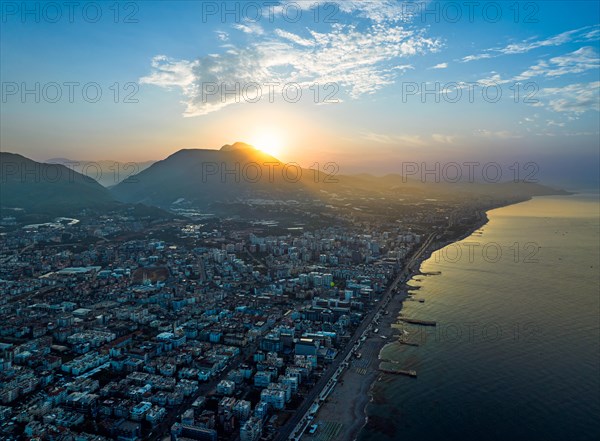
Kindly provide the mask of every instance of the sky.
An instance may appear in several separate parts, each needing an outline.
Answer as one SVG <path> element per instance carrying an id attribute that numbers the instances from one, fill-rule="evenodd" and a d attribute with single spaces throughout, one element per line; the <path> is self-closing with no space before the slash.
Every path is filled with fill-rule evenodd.
<path id="1" fill-rule="evenodd" d="M 576 178 L 597 183 L 600 97 L 599 1 L 477 2 L 313 1 L 266 1 L 248 2 L 198 1 L 2 2 L 0 29 L 0 70 L 2 88 L 0 139 L 2 151 L 16 152 L 40 161 L 58 157 L 80 160 L 144 161 L 161 159 L 182 148 L 215 148 L 238 141 L 250 142 L 285 161 L 295 161 L 305 166 L 336 161 L 342 173 L 367 172 L 379 174 L 400 172 L 405 161 L 503 163 L 538 164 L 541 176 L 562 183 Z"/>

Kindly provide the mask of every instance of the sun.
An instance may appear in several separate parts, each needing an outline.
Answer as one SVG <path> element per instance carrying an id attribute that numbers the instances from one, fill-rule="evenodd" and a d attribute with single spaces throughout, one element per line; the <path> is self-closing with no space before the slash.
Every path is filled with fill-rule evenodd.
<path id="1" fill-rule="evenodd" d="M 279 132 L 273 129 L 269 129 L 260 132 L 253 136 L 250 143 L 256 148 L 267 154 L 269 154 L 277 159 L 282 152 L 284 143 L 283 138 Z"/>

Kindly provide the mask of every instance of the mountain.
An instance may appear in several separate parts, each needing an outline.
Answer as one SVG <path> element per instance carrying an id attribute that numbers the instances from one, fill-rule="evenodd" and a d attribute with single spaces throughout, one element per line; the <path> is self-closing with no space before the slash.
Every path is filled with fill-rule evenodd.
<path id="1" fill-rule="evenodd" d="M 92 178 L 104 187 L 109 188 L 117 184 L 128 177 L 137 174 L 152 165 L 156 161 L 132 162 L 123 162 L 108 160 L 93 161 L 81 160 L 73 160 L 66 158 L 53 158 L 44 162 L 50 164 L 61 164 L 80 173 Z"/>
<path id="2" fill-rule="evenodd" d="M 208 149 L 183 149 L 156 163 L 134 176 L 128 178 L 111 189 L 112 194 L 120 201 L 150 204 L 164 207 L 184 203 L 202 206 L 207 206 L 215 202 L 231 202 L 256 198 L 273 198 L 288 199 L 302 196 L 305 186 L 302 180 L 294 182 L 296 169 L 285 165 L 275 158 L 245 143 L 238 142 L 231 145 L 224 145 L 220 150 Z M 288 177 L 283 173 L 287 170 Z"/>
<path id="3" fill-rule="evenodd" d="M 490 198 L 496 200 L 526 199 L 531 196 L 561 193 L 556 190 L 535 183 L 511 182 L 494 184 L 469 182 L 451 183 L 423 182 L 394 174 L 378 177 L 369 174 L 345 175 L 297 168 L 291 164 L 286 164 L 246 143 L 237 142 L 231 145 L 225 145 L 218 150 L 210 149 L 184 149 L 173 154 L 113 187 L 111 191 L 117 200 L 129 203 L 142 203 L 166 208 L 185 207 L 204 208 L 244 203 L 250 200 L 276 200 L 317 201 L 325 203 L 383 197 L 408 201 L 420 201 L 430 198 L 444 200 L 478 198 Z"/>
<path id="4" fill-rule="evenodd" d="M 115 202 L 109 191 L 94 180 L 64 166 L 60 164 L 49 164 L 37 162 L 18 154 L 4 152 L 0 152 L 0 207 L 4 209 L 9 208 L 20 208 L 29 212 L 61 214 L 87 208 L 107 208 L 113 206 Z"/>
<path id="5" fill-rule="evenodd" d="M 299 220 L 301 216 L 314 217 L 323 206 L 340 216 L 343 211 L 361 209 L 376 212 L 381 209 L 381 203 L 392 211 L 415 205 L 454 201 L 509 201 L 524 200 L 532 196 L 568 193 L 534 183 L 513 182 L 497 183 L 439 183 L 423 182 L 394 174 L 378 177 L 368 174 L 342 175 L 299 168 L 291 163 L 286 164 L 248 144 L 239 142 L 224 146 L 219 150 L 203 149 L 183 149 L 124 180 L 109 190 L 93 179 L 61 164 L 40 163 L 16 154 L 0 152 L 0 209 L 20 208 L 29 213 L 65 215 L 85 208 L 101 210 L 108 209 L 127 209 L 130 203 L 161 218 L 168 217 L 162 208 L 181 209 L 184 216 L 186 208 L 208 210 L 214 214 L 255 218 L 285 215 Z"/>

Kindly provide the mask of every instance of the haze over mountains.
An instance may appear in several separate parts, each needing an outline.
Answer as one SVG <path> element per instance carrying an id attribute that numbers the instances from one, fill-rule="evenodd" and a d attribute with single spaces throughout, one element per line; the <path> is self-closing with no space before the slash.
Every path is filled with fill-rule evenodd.
<path id="1" fill-rule="evenodd" d="M 84 208 L 101 209 L 122 204 L 141 204 L 168 209 L 180 207 L 190 207 L 218 212 L 218 206 L 257 200 L 296 201 L 329 203 L 350 201 L 361 198 L 387 198 L 399 201 L 409 198 L 419 201 L 429 198 L 455 198 L 486 197 L 497 199 L 515 199 L 562 192 L 538 184 L 511 182 L 497 184 L 475 183 L 430 183 L 395 175 L 379 177 L 365 174 L 355 175 L 337 175 L 335 168 L 325 171 L 302 169 L 293 163 L 287 164 L 247 144 L 239 142 L 217 149 L 188 149 L 180 150 L 107 189 L 91 178 L 61 164 L 39 163 L 17 154 L 0 152 L 1 208 L 21 208 L 30 212 L 54 212 L 80 210 Z M 96 174 L 95 168 L 90 174 Z"/>
<path id="2" fill-rule="evenodd" d="M 93 161 L 85 160 L 74 160 L 66 158 L 53 158 L 44 162 L 50 164 L 61 164 L 82 174 L 94 179 L 103 186 L 109 188 L 116 185 L 123 180 L 144 170 L 153 164 L 156 161 L 132 162 L 123 162 L 108 160 Z"/>
<path id="3" fill-rule="evenodd" d="M 114 205 L 114 198 L 107 189 L 93 179 L 66 167 L 60 164 L 49 164 L 36 162 L 21 155 L 12 153 L 0 152 L 0 208 L 17 207 L 29 211 L 45 212 L 63 209 L 68 210 L 75 210 L 92 207 L 102 209 Z"/>

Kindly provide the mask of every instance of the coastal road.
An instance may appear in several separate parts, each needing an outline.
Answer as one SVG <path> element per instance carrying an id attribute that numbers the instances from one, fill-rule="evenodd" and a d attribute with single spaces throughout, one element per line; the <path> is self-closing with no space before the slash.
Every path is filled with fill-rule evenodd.
<path id="1" fill-rule="evenodd" d="M 382 311 L 387 305 L 389 299 L 399 283 L 404 283 L 412 273 L 412 268 L 415 264 L 429 247 L 433 241 L 436 233 L 432 233 L 428 237 L 410 259 L 388 288 L 386 292 L 379 302 L 377 307 L 368 313 L 359 326 L 349 341 L 317 383 L 306 396 L 302 404 L 284 426 L 280 428 L 274 441 L 283 441 L 288 439 L 293 433 L 297 437 L 299 434 L 294 432 L 299 429 L 299 424 L 307 418 L 310 408 L 316 399 L 321 393 L 340 366 L 346 359 L 358 341 L 372 324 L 374 317 Z"/>

